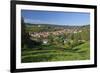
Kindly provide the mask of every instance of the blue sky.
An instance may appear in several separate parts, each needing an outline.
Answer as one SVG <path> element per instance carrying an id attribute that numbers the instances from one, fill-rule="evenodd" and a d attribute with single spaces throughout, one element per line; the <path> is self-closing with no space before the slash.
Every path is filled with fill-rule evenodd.
<path id="1" fill-rule="evenodd" d="M 82 13 L 76 12 L 63 12 L 49 11 L 43 11 L 29 10 L 21 10 L 21 16 L 23 17 L 25 22 L 28 23 L 43 23 L 47 24 L 45 23 L 50 24 L 65 25 L 85 25 L 90 24 L 90 14 L 88 13 L 84 13 L 80 12 Z"/>

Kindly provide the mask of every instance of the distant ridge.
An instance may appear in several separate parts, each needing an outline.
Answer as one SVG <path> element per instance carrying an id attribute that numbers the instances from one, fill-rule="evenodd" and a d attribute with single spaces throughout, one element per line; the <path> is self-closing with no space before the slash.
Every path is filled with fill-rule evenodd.
<path id="1" fill-rule="evenodd" d="M 89 24 L 79 25 L 74 25 L 76 24 L 72 25 L 68 24 L 66 25 L 62 25 L 56 24 L 52 24 L 40 23 L 25 23 L 25 24 L 30 26 L 33 25 L 43 25 L 47 26 L 45 25 L 50 26 L 55 26 L 66 27 L 66 26 L 69 27 L 67 26 L 77 27 L 80 26 L 78 27 L 83 26 L 91 26 Z"/>

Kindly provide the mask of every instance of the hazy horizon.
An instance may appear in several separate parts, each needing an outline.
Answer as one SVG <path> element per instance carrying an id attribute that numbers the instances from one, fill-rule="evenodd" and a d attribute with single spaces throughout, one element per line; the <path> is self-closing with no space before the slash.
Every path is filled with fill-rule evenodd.
<path id="1" fill-rule="evenodd" d="M 62 25 L 56 24 L 44 23 L 25 23 L 31 25 L 37 25 L 35 24 L 40 25 L 52 25 L 65 26 L 86 26 L 91 24 L 83 24 L 82 25 L 72 24 L 74 25 L 66 24 L 65 25 L 63 24 L 64 25 L 60 24 Z"/>

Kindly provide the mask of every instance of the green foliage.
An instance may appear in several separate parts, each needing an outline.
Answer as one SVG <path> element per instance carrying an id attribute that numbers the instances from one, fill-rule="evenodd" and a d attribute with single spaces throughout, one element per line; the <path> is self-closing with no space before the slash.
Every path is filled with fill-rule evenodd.
<path id="1" fill-rule="evenodd" d="M 32 49 L 28 51 L 27 49 L 27 51 L 23 51 L 22 54 L 22 62 L 26 62 L 24 63 L 29 62 L 39 62 L 54 61 L 62 61 L 66 60 L 64 61 L 73 60 L 82 60 L 89 59 L 90 55 L 89 57 L 89 46 L 86 46 L 89 44 L 85 44 L 83 45 L 82 43 L 82 45 L 75 47 L 71 49 L 67 49 L 71 46 L 67 45 L 66 45 L 64 50 L 63 51 L 61 45 L 60 47 L 58 46 L 59 47 L 55 46 L 57 47 L 53 46 L 48 46 L 50 45 L 46 46 L 45 46 L 40 47 L 44 49 L 40 50 L 41 49 L 37 50 Z"/>
<path id="2" fill-rule="evenodd" d="M 49 25 L 45 25 L 43 24 L 40 26 L 36 24 L 31 25 L 29 24 L 25 24 L 23 18 L 22 20 L 22 36 L 21 34 L 22 40 L 21 38 L 22 44 L 21 61 L 25 63 L 28 62 L 39 62 L 56 61 L 61 61 L 78 60 L 86 60 L 90 58 L 90 31 L 89 26 L 84 26 L 79 28 L 82 28 L 80 29 L 76 27 L 74 28 L 78 29 L 77 32 L 78 33 L 74 33 L 73 27 L 68 28 L 66 27 L 60 27 L 56 25 L 57 26 Z M 33 37 L 28 34 L 30 33 L 37 32 L 35 33 L 44 32 L 53 32 L 58 31 L 64 29 L 69 29 L 70 31 L 68 32 L 66 31 L 58 35 L 53 35 L 55 34 L 49 33 L 49 35 L 47 37 L 43 38 L 43 36 L 40 36 L 40 38 L 36 37 Z M 43 40 L 45 40 L 45 39 L 49 41 L 45 44 L 44 45 Z M 82 32 L 79 32 L 80 31 Z"/>
<path id="3" fill-rule="evenodd" d="M 29 62 L 38 62 L 53 61 L 61 61 L 76 60 L 82 60 L 89 59 L 90 58 L 90 54 L 89 50 L 90 46 L 89 47 L 89 42 L 85 42 L 87 43 L 82 44 L 71 49 L 72 50 L 68 49 L 63 51 L 55 49 L 53 48 L 55 47 L 50 45 L 46 46 L 44 44 L 45 49 L 43 50 L 35 50 L 33 49 L 29 51 L 23 51 L 22 54 L 22 62 L 26 62 L 24 63 Z M 68 46 L 67 44 L 66 46 Z M 56 46 L 55 48 L 57 48 Z"/>

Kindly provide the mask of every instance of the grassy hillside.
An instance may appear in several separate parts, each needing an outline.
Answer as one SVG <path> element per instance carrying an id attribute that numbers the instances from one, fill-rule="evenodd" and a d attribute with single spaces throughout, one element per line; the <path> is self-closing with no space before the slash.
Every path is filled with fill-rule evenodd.
<path id="1" fill-rule="evenodd" d="M 48 50 L 48 46 L 47 49 L 41 50 L 28 50 L 27 52 L 27 50 L 22 52 L 22 62 L 40 62 L 55 61 L 65 61 L 72 60 L 70 61 L 75 60 L 86 60 L 90 58 L 89 47 L 90 49 L 89 42 L 86 42 L 86 43 L 79 45 L 71 49 L 60 50 L 52 49 L 53 48 L 49 49 Z"/>
<path id="2" fill-rule="evenodd" d="M 55 61 L 67 61 L 71 60 L 69 61 L 76 60 L 88 60 L 90 57 L 90 30 L 89 25 L 81 26 L 63 26 L 47 24 L 26 24 L 23 22 L 22 21 L 23 26 L 22 27 L 22 38 L 21 43 L 22 41 L 21 52 L 21 62 L 25 62 L 23 63 L 30 62 L 45 62 L 50 61 L 48 62 Z"/>

